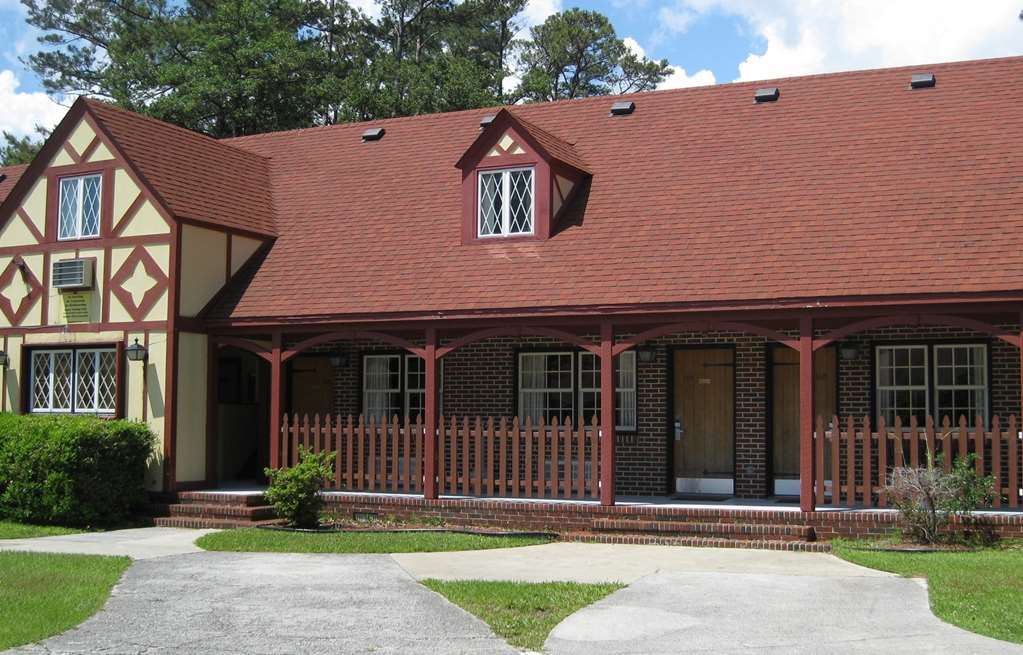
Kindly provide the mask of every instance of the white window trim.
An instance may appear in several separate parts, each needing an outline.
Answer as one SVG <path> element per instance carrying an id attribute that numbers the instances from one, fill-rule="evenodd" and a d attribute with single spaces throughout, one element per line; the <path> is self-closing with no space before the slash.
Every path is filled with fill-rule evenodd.
<path id="1" fill-rule="evenodd" d="M 410 370 L 409 361 L 423 359 L 417 355 L 411 354 L 406 354 L 404 358 L 404 364 L 405 368 L 403 372 L 404 392 L 403 391 L 404 408 L 404 412 L 412 418 L 410 413 L 411 401 L 411 395 L 414 393 L 423 393 L 425 397 L 426 390 L 425 385 L 425 373 L 424 376 L 424 384 L 423 388 L 410 386 Z M 438 383 L 438 415 L 443 415 L 443 387 L 444 383 L 443 372 L 443 368 L 444 360 L 440 360 L 437 367 Z"/>
<path id="2" fill-rule="evenodd" d="M 935 355 L 933 359 L 934 393 L 935 409 L 938 421 L 942 420 L 940 406 L 938 401 L 940 390 L 955 390 L 984 391 L 984 400 L 981 413 L 986 425 L 989 420 L 988 411 L 990 402 L 989 395 L 988 349 L 986 343 L 947 343 L 945 344 L 934 344 Z M 966 347 L 982 349 L 982 362 L 983 382 L 978 385 L 943 385 L 939 383 L 938 371 L 939 367 L 937 353 L 939 349 L 953 349 Z M 966 418 L 971 426 L 976 418 L 971 416 Z M 957 423 L 959 417 L 949 416 L 952 422 Z"/>
<path id="3" fill-rule="evenodd" d="M 477 201 L 476 234 L 479 239 L 503 238 L 534 235 L 536 228 L 536 194 L 535 190 L 536 176 L 534 167 L 518 167 L 512 168 L 485 170 L 479 171 L 477 177 Z M 530 171 L 530 191 L 531 203 L 529 208 L 531 229 L 529 231 L 511 232 L 511 188 L 510 181 L 512 172 Z M 483 224 L 482 219 L 483 213 L 482 209 L 483 191 L 482 178 L 486 175 L 501 175 L 502 211 L 501 232 L 493 234 L 482 234 L 482 228 Z"/>
<path id="4" fill-rule="evenodd" d="M 116 414 L 116 408 L 89 408 L 85 409 L 78 406 L 78 394 L 77 379 L 80 353 L 116 353 L 116 349 L 110 348 L 73 348 L 71 349 L 34 349 L 29 353 L 30 365 L 29 378 L 27 388 L 30 413 L 41 414 L 80 414 L 106 416 Z M 72 363 L 70 385 L 70 408 L 53 408 L 54 378 L 54 357 L 59 354 L 65 354 L 70 355 Z M 47 355 L 49 362 L 49 371 L 48 382 L 49 394 L 47 407 L 39 407 L 35 405 L 35 379 L 36 359 L 37 355 Z M 95 402 L 99 402 L 99 392 L 100 368 L 97 364 L 93 379 Z M 115 403 L 118 392 L 115 379 Z"/>
<path id="5" fill-rule="evenodd" d="M 925 394 L 925 416 L 931 414 L 931 400 L 932 390 L 930 382 L 931 370 L 931 361 L 929 344 L 888 344 L 875 346 L 874 357 L 874 376 L 875 394 L 878 416 L 882 411 L 880 405 L 880 396 L 882 391 L 895 391 L 902 390 L 917 391 L 922 389 Z M 884 349 L 893 349 L 922 350 L 924 354 L 924 361 L 923 365 L 925 376 L 923 385 L 881 385 L 881 367 L 879 363 L 879 352 Z M 909 429 L 908 423 L 903 429 Z"/>
<path id="6" fill-rule="evenodd" d="M 102 225 L 102 199 L 103 185 L 102 174 L 91 174 L 62 177 L 58 179 L 58 210 L 57 223 L 58 241 L 68 241 L 99 237 Z M 62 183 L 66 180 L 78 180 L 77 191 L 75 225 L 75 234 L 66 236 L 60 236 L 60 213 L 63 206 L 62 197 L 64 188 Z M 85 179 L 96 178 L 98 182 L 98 193 L 100 206 L 98 212 L 97 230 L 95 234 L 83 234 L 82 229 L 84 213 L 84 199 Z"/>
<path id="7" fill-rule="evenodd" d="M 631 360 L 633 387 L 620 387 L 616 366 L 614 370 L 614 387 L 616 399 L 615 409 L 617 422 L 617 416 L 621 409 L 617 401 L 619 393 L 623 391 L 632 391 L 633 397 L 632 415 L 636 418 L 636 422 L 630 425 L 616 425 L 615 429 L 619 431 L 632 432 L 637 430 L 638 416 L 637 412 L 638 398 L 638 381 L 636 351 L 631 349 L 622 352 L 615 359 L 616 364 L 621 363 L 622 367 L 631 365 L 626 364 L 626 360 Z M 583 372 L 582 359 L 588 355 L 596 358 L 595 353 L 579 352 L 578 379 L 578 393 L 577 397 L 578 407 L 577 415 L 581 416 L 583 405 L 583 393 L 601 393 L 601 387 L 584 387 L 583 382 Z M 599 377 L 599 358 L 597 358 L 598 368 Z"/>
<path id="8" fill-rule="evenodd" d="M 100 382 L 101 378 L 100 353 L 113 353 L 116 357 L 116 350 L 108 348 L 82 348 L 74 350 L 73 391 L 73 407 L 76 412 L 105 415 L 116 413 L 116 407 L 104 408 L 98 406 L 100 399 Z M 94 407 L 88 408 L 86 412 L 79 412 L 78 397 L 78 373 L 81 356 L 87 353 L 91 354 L 95 359 L 94 366 L 93 381 Z"/>
<path id="9" fill-rule="evenodd" d="M 523 359 L 532 356 L 568 356 L 572 369 L 570 373 L 570 379 L 574 380 L 577 366 L 576 351 L 529 351 L 518 353 L 518 367 L 516 384 L 518 388 L 518 413 L 520 421 L 524 421 L 526 416 L 524 410 L 525 405 L 524 398 L 526 393 L 548 393 L 552 392 L 561 393 L 568 392 L 573 399 L 572 416 L 576 413 L 574 388 L 551 387 L 524 387 L 523 382 Z"/>

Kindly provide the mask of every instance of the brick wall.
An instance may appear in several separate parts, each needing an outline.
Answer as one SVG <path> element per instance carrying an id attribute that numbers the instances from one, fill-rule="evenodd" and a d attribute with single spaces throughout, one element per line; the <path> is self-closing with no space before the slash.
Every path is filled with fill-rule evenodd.
<path id="1" fill-rule="evenodd" d="M 739 497 L 761 497 L 767 495 L 770 486 L 767 432 L 767 343 L 763 338 L 730 332 L 680 333 L 644 345 L 653 352 L 652 362 L 637 361 L 637 431 L 618 434 L 616 476 L 620 495 L 661 495 L 674 487 L 670 449 L 673 437 L 671 376 L 672 354 L 676 348 L 699 346 L 721 346 L 735 349 L 735 491 Z M 469 345 L 444 358 L 442 411 L 459 416 L 511 416 L 516 410 L 516 353 L 521 350 L 554 349 L 561 345 L 547 338 L 495 338 Z M 861 417 L 871 408 L 872 343 L 973 338 L 990 344 L 992 406 L 996 415 L 1020 414 L 1020 359 L 1016 347 L 957 328 L 887 328 L 857 335 L 842 344 L 857 345 L 858 357 L 853 360 L 839 360 L 839 413 Z M 319 354 L 334 353 L 347 357 L 348 365 L 336 369 L 334 406 L 326 409 L 334 413 L 357 414 L 361 408 L 361 355 L 373 352 L 397 352 L 393 347 L 370 342 L 341 342 L 317 348 Z"/>

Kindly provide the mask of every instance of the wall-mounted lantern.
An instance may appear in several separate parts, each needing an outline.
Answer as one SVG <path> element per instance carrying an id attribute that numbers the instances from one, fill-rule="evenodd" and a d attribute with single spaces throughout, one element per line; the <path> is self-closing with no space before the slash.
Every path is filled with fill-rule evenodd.
<path id="1" fill-rule="evenodd" d="M 144 361 L 147 357 L 148 353 L 146 347 L 140 344 L 137 338 L 136 338 L 133 344 L 129 345 L 125 350 L 128 361 L 138 362 L 139 361 Z"/>
<path id="2" fill-rule="evenodd" d="M 860 357 L 860 350 L 856 344 L 844 344 L 839 349 L 840 358 L 844 361 L 854 361 Z"/>
<path id="3" fill-rule="evenodd" d="M 333 368 L 338 368 L 347 367 L 349 364 L 349 357 L 347 353 L 334 352 L 330 355 L 329 360 L 330 363 Z"/>
<path id="4" fill-rule="evenodd" d="M 638 360 L 642 363 L 650 363 L 654 361 L 656 353 L 654 349 L 650 348 L 637 348 L 637 352 Z"/>
<path id="5" fill-rule="evenodd" d="M 0 369 L 7 367 L 9 362 L 9 357 L 5 351 L 0 350 Z"/>

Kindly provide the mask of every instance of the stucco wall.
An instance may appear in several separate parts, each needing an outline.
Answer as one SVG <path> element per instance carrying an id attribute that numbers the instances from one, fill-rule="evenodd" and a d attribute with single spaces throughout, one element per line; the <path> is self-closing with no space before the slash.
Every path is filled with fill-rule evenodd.
<path id="1" fill-rule="evenodd" d="M 197 481 L 206 479 L 206 439 L 208 340 L 207 335 L 180 332 L 178 341 L 176 440 L 177 444 L 176 477 L 179 482 Z"/>

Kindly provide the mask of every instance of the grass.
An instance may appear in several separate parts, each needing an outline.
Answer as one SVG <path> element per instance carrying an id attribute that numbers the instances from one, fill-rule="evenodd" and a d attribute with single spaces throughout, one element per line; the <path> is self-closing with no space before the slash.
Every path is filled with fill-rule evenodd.
<path id="1" fill-rule="evenodd" d="M 52 536 L 74 534 L 82 531 L 76 529 L 54 526 L 44 526 L 20 523 L 0 520 L 0 539 L 19 539 Z"/>
<path id="2" fill-rule="evenodd" d="M 445 581 L 430 579 L 421 581 L 425 586 L 443 595 L 449 600 L 489 624 L 493 631 L 513 646 L 540 652 L 552 629 L 569 615 L 601 599 L 624 586 L 619 584 L 589 584 L 562 582 L 532 583 L 497 581 Z"/>
<path id="3" fill-rule="evenodd" d="M 853 563 L 906 576 L 927 578 L 931 609 L 941 619 L 964 629 L 994 638 L 1023 644 L 1023 544 L 1014 544 L 968 552 L 940 552 L 926 553 L 888 552 L 869 549 L 869 545 L 853 542 L 833 542 L 834 554 Z"/>
<path id="4" fill-rule="evenodd" d="M 442 532 L 399 532 L 395 533 L 377 532 L 298 533 L 252 528 L 242 528 L 207 534 L 196 541 L 197 545 L 204 549 L 214 551 L 254 552 L 325 553 L 400 553 L 478 550 L 527 546 L 548 543 L 551 539 L 539 537 L 502 536 L 498 537 Z"/>
<path id="5" fill-rule="evenodd" d="M 0 650 L 37 641 L 62 632 L 77 625 L 100 609 L 107 599 L 112 588 L 131 563 L 127 557 L 113 557 L 15 552 L 0 552 Z"/>

